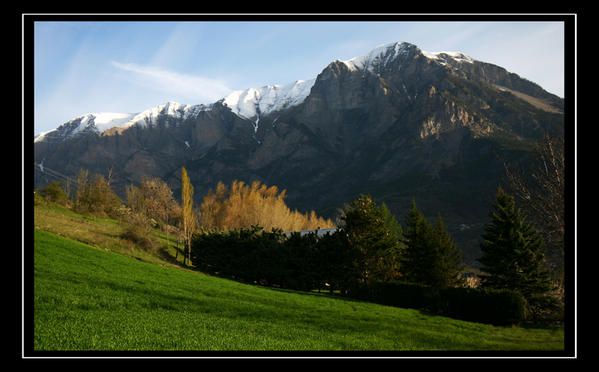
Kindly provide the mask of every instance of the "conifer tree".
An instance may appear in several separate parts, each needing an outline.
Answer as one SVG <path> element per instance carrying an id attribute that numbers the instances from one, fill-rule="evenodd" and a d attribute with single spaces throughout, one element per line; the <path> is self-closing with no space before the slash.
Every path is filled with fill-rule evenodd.
<path id="1" fill-rule="evenodd" d="M 434 230 L 434 235 L 436 252 L 435 263 L 434 267 L 435 271 L 433 277 L 435 286 L 443 288 L 448 287 L 454 287 L 462 285 L 464 281 L 462 274 L 463 266 L 462 255 L 454 240 L 448 231 L 442 217 L 438 215 Z"/>
<path id="2" fill-rule="evenodd" d="M 491 214 L 491 222 L 485 227 L 485 231 L 482 237 L 481 248 L 483 254 L 479 261 L 483 266 L 482 270 L 490 275 L 483 281 L 482 286 L 494 288 L 506 288 L 520 291 L 524 296 L 528 300 L 551 289 L 550 278 L 546 265 L 543 252 L 543 244 L 540 235 L 526 219 L 520 209 L 516 207 L 514 198 L 499 188 L 497 194 L 493 212 Z"/>
<path id="3" fill-rule="evenodd" d="M 402 247 L 403 245 L 403 230 L 401 225 L 394 215 L 391 212 L 385 203 L 383 202 L 380 207 L 380 209 L 384 223 L 389 229 L 389 230 L 395 237 L 398 241 L 402 241 Z"/>
<path id="4" fill-rule="evenodd" d="M 462 259 L 461 253 L 447 229 L 440 215 L 434 227 L 429 223 L 413 201 L 411 209 L 408 214 L 406 221 L 406 229 L 405 236 L 406 248 L 403 258 L 402 272 L 406 280 L 439 288 L 454 287 L 461 284 Z"/>
<path id="5" fill-rule="evenodd" d="M 355 200 L 345 209 L 343 219 L 345 224 L 344 229 L 347 234 L 350 245 L 356 254 L 360 275 L 357 280 L 363 283 L 370 283 L 374 281 L 387 281 L 395 278 L 398 274 L 401 243 L 397 236 L 397 230 L 393 231 L 387 224 L 380 208 L 375 203 L 371 197 L 362 195 Z"/>
<path id="6" fill-rule="evenodd" d="M 406 218 L 405 223 L 406 228 L 404 234 L 404 239 L 406 246 L 402 261 L 402 272 L 404 279 L 411 282 L 427 284 L 431 281 L 429 277 L 429 271 L 433 264 L 433 229 L 417 206 L 413 199 L 411 208 Z"/>

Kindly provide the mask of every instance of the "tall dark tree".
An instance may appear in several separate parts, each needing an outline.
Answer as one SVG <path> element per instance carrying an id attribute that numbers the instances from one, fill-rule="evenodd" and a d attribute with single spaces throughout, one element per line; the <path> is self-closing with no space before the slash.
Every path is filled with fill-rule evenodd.
<path id="1" fill-rule="evenodd" d="M 428 284 L 431 280 L 429 274 L 430 269 L 433 263 L 432 257 L 433 255 L 433 229 L 417 206 L 414 199 L 405 221 L 405 227 L 404 237 L 406 245 L 406 249 L 402 259 L 402 272 L 404 279 L 411 282 Z"/>
<path id="2" fill-rule="evenodd" d="M 564 256 L 565 252 L 564 236 L 565 230 L 565 186 L 567 181 L 565 177 L 565 166 L 564 141 L 562 136 L 551 136 L 546 133 L 535 148 L 532 164 L 528 169 L 521 170 L 506 165 L 506 169 L 510 190 L 515 196 L 520 204 L 519 205 L 527 214 L 543 238 L 545 243 L 546 258 L 551 268 L 551 275 L 561 288 L 563 297 Z"/>
<path id="3" fill-rule="evenodd" d="M 318 239 L 317 247 L 317 258 L 314 269 L 318 272 L 318 276 L 322 282 L 322 287 L 328 287 L 331 292 L 337 288 L 341 293 L 345 293 L 351 287 L 355 280 L 360 274 L 360 266 L 356 256 L 356 251 L 352 250 L 346 233 L 342 230 L 336 230 L 333 234 L 328 233 Z"/>
<path id="4" fill-rule="evenodd" d="M 440 215 L 434 227 L 429 223 L 413 201 L 412 206 L 406 219 L 405 241 L 407 246 L 403 258 L 402 272 L 407 281 L 424 284 L 439 288 L 454 287 L 462 283 L 461 272 L 463 267 L 461 253 L 447 229 Z"/>
<path id="5" fill-rule="evenodd" d="M 403 247 L 403 230 L 401 225 L 394 215 L 391 212 L 385 203 L 383 202 L 380 207 L 380 211 L 384 222 L 391 234 L 393 234 L 396 239 L 401 242 Z"/>
<path id="6" fill-rule="evenodd" d="M 482 270 L 490 275 L 481 285 L 492 288 L 505 288 L 519 290 L 527 300 L 544 293 L 551 289 L 551 283 L 543 252 L 543 242 L 540 235 L 526 219 L 521 210 L 517 208 L 513 197 L 498 188 L 496 200 L 491 216 L 491 222 L 486 225 L 481 244 L 482 256 L 478 261 L 483 265 Z"/>
<path id="7" fill-rule="evenodd" d="M 443 288 L 446 287 L 454 287 L 462 285 L 464 281 L 462 276 L 463 266 L 462 254 L 455 242 L 455 241 L 448 231 L 446 226 L 441 216 L 439 214 L 434 229 L 434 235 L 436 252 L 433 268 L 434 272 L 432 276 L 435 286 Z"/>
<path id="8" fill-rule="evenodd" d="M 345 209 L 343 218 L 344 230 L 347 234 L 351 248 L 356 252 L 361 269 L 359 281 L 363 283 L 369 283 L 375 281 L 386 281 L 396 278 L 399 274 L 399 255 L 401 246 L 396 233 L 387 224 L 381 210 L 370 196 L 362 195 L 355 200 Z"/>

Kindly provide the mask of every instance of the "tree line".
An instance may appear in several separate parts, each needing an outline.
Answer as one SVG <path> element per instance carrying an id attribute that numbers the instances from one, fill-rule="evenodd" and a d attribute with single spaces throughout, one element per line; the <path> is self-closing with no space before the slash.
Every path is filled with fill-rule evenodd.
<path id="1" fill-rule="evenodd" d="M 267 231 L 259 226 L 221 231 L 203 231 L 194 235 L 191 247 L 192 264 L 200 270 L 246 282 L 300 290 L 328 290 L 351 296 L 372 299 L 384 292 L 384 302 L 406 304 L 405 300 L 388 299 L 394 296 L 415 296 L 412 291 L 434 293 L 418 302 L 420 307 L 431 307 L 440 312 L 477 315 L 456 303 L 462 301 L 471 302 L 487 312 L 497 312 L 484 303 L 503 306 L 510 315 L 527 313 L 536 318 L 552 304 L 549 292 L 553 287 L 545 261 L 541 236 L 516 205 L 514 198 L 499 187 L 491 214 L 491 222 L 486 225 L 481 244 L 482 256 L 480 260 L 484 274 L 480 291 L 457 290 L 466 287 L 461 253 L 440 215 L 433 224 L 426 219 L 414 201 L 405 218 L 403 227 L 384 204 L 378 205 L 369 195 L 362 195 L 343 208 L 342 223 L 336 231 L 320 237 L 315 232 L 310 234 L 285 234 L 280 230 Z"/>

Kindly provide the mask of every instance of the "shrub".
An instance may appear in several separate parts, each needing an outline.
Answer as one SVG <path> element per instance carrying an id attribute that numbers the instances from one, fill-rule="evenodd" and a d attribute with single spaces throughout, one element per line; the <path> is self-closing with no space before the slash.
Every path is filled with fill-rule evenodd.
<path id="1" fill-rule="evenodd" d="M 505 289 L 496 290 L 492 289 L 450 288 L 441 291 L 441 307 L 440 312 L 448 316 L 459 319 L 484 323 L 489 323 L 497 325 L 503 325 L 516 324 L 527 318 L 527 303 L 523 296 L 518 292 Z"/>
<path id="2" fill-rule="evenodd" d="M 122 238 L 128 240 L 145 250 L 154 250 L 156 246 L 155 242 L 151 239 L 152 228 L 150 223 L 146 217 L 137 213 L 128 213 L 125 218 L 125 215 L 122 216 L 122 220 L 125 224 L 125 229 L 120 236 Z"/>
<path id="3" fill-rule="evenodd" d="M 34 192 L 34 206 L 41 205 L 46 205 L 47 203 L 45 199 L 38 193 L 40 192 Z"/>
<path id="4" fill-rule="evenodd" d="M 100 216 L 107 216 L 118 217 L 118 210 L 121 205 L 121 201 L 111 188 L 110 185 L 103 176 L 97 175 L 90 181 L 88 171 L 82 170 L 79 174 L 77 180 L 77 191 L 75 199 L 75 210 L 81 213 L 88 213 Z"/>
<path id="5" fill-rule="evenodd" d="M 564 305 L 560 298 L 550 294 L 532 296 L 528 301 L 529 305 L 529 318 L 536 322 L 561 322 L 564 318 Z"/>
<path id="6" fill-rule="evenodd" d="M 438 308 L 437 304 L 439 300 L 439 291 L 432 287 L 421 284 L 398 282 L 390 282 L 382 283 L 373 283 L 369 286 L 365 286 L 352 289 L 352 297 L 357 297 L 361 299 L 370 301 L 386 305 L 405 308 L 424 309 L 434 311 Z"/>
<path id="7" fill-rule="evenodd" d="M 45 186 L 43 189 L 39 190 L 39 194 L 48 201 L 56 203 L 62 205 L 68 205 L 69 199 L 60 182 L 54 181 Z"/>
<path id="8" fill-rule="evenodd" d="M 426 285 L 400 282 L 390 282 L 386 283 L 376 283 L 366 287 L 356 288 L 351 292 L 352 297 L 391 306 L 419 309 L 438 314 L 464 320 L 501 325 L 516 324 L 527 318 L 527 303 L 523 296 L 517 292 L 508 290 L 501 290 L 462 288 L 437 289 Z"/>

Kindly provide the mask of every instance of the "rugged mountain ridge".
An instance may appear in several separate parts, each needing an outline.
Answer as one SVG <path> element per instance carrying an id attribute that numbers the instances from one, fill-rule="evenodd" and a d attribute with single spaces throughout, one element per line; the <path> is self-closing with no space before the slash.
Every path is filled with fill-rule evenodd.
<path id="1" fill-rule="evenodd" d="M 179 110 L 159 110 L 151 119 L 103 132 L 91 129 L 61 141 L 36 141 L 35 160 L 66 174 L 74 175 L 80 167 L 102 173 L 112 168 L 115 187 L 122 192 L 128 183 L 137 182 L 144 176 L 160 176 L 178 191 L 180 167 L 185 164 L 196 187 L 198 198 L 219 181 L 259 179 L 289 189 L 288 203 L 294 208 L 315 209 L 328 216 L 334 216 L 336 209 L 360 193 L 369 193 L 386 203 L 401 218 L 413 197 L 430 217 L 439 212 L 445 217 L 471 260 L 477 256 L 477 239 L 496 187 L 502 182 L 504 161 L 524 161 L 533 142 L 545 131 L 560 134 L 563 130 L 563 101 L 534 84 L 498 66 L 478 61 L 459 53 L 428 53 L 409 43 L 393 43 L 375 49 L 367 55 L 347 61 L 332 61 L 315 79 L 303 85 L 302 95 L 279 101 L 287 104 L 271 104 L 278 95 L 275 87 L 237 93 L 237 101 L 230 96 L 211 105 Z M 250 97 L 248 105 L 239 105 L 243 97 Z M 37 183 L 45 182 L 38 172 Z M 76 125 L 67 123 L 67 129 Z"/>

